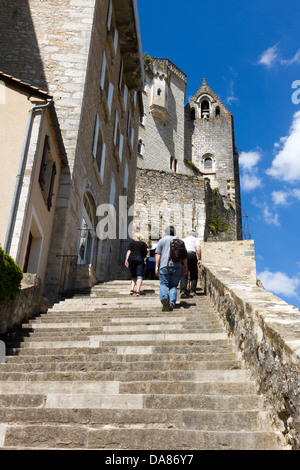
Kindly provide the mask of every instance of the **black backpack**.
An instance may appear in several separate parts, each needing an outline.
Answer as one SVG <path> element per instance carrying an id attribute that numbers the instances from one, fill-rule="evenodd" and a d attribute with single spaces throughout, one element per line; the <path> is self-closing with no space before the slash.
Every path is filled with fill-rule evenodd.
<path id="1" fill-rule="evenodd" d="M 168 258 L 174 262 L 180 262 L 184 261 L 187 257 L 187 251 L 184 243 L 183 240 L 182 240 L 178 238 L 174 238 L 174 239 L 170 241 L 170 258 Z"/>

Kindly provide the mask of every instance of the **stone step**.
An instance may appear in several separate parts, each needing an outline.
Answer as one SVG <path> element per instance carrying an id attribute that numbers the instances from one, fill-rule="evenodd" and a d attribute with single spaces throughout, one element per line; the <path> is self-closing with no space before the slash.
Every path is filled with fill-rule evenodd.
<path id="1" fill-rule="evenodd" d="M 13 331 L 26 333 L 26 330 L 32 331 L 33 329 L 48 328 L 54 328 L 58 329 L 66 327 L 78 328 L 87 327 L 92 328 L 106 326 L 134 326 L 147 325 L 160 326 L 161 328 L 166 327 L 169 325 L 185 325 L 186 327 L 215 326 L 220 327 L 221 323 L 219 319 L 212 320 L 210 315 L 207 319 L 198 316 L 193 318 L 191 316 L 187 317 L 180 316 L 156 317 L 149 317 L 145 316 L 141 317 L 126 317 L 122 318 L 106 317 L 100 318 L 99 316 L 95 317 L 87 316 L 83 319 L 76 318 L 76 322 L 72 316 L 71 318 L 61 317 L 53 318 L 49 315 L 46 317 L 36 319 L 28 323 L 25 323 Z"/>
<path id="2" fill-rule="evenodd" d="M 51 372 L 88 371 L 103 371 L 107 370 L 116 371 L 122 370 L 137 371 L 147 371 L 151 370 L 155 371 L 174 370 L 206 370 L 217 369 L 222 370 L 226 369 L 231 370 L 242 368 L 241 362 L 237 360 L 225 361 L 227 360 L 211 361 L 153 361 L 144 361 L 120 362 L 106 359 L 100 362 L 96 361 L 89 362 L 85 361 L 80 362 L 80 361 L 53 362 L 34 364 L 0 364 L 0 373 L 7 372 Z"/>
<path id="3" fill-rule="evenodd" d="M 22 382 L 27 381 L 115 381 L 119 382 L 148 381 L 193 381 L 196 383 L 210 381 L 233 381 L 242 382 L 248 379 L 247 372 L 243 370 L 236 369 L 230 370 L 216 370 L 195 370 L 189 371 L 185 370 L 163 371 L 100 371 L 74 372 L 30 372 L 26 373 L 18 372 L 0 372 L 0 381 Z"/>
<path id="4" fill-rule="evenodd" d="M 174 394 L 168 395 L 142 395 L 122 394 L 114 395 L 84 394 L 59 394 L 49 393 L 43 397 L 43 401 L 40 406 L 51 409 L 83 409 L 87 408 L 92 409 L 127 410 L 161 409 L 168 410 L 174 409 L 181 410 L 188 409 L 224 411 L 234 411 L 259 410 L 261 407 L 261 399 L 256 395 L 217 396 L 209 395 L 195 395 L 191 394 L 183 395 L 178 395 Z M 24 401 L 26 404 L 26 396 Z"/>
<path id="5" fill-rule="evenodd" d="M 148 334 L 155 334 L 163 330 L 164 334 L 177 332 L 178 333 L 193 333 L 196 331 L 200 333 L 219 333 L 224 331 L 224 328 L 213 326 L 202 326 L 195 328 L 194 326 L 182 325 L 163 325 L 163 329 L 161 325 L 110 325 L 92 328 L 84 324 L 80 324 L 83 326 L 71 325 L 68 327 L 64 323 L 62 328 L 53 328 L 52 323 L 50 328 L 46 328 L 44 324 L 42 328 L 37 328 L 33 331 L 28 329 L 23 332 L 19 331 L 14 333 L 9 336 L 9 339 L 15 341 L 32 341 L 36 340 L 40 341 L 42 337 L 49 341 L 49 336 L 54 341 L 58 338 L 65 337 L 72 338 L 72 340 L 81 339 L 87 336 L 92 336 L 112 333 L 120 335 L 137 334 L 144 332 Z"/>
<path id="6" fill-rule="evenodd" d="M 179 299 L 173 312 L 163 312 L 159 299 L 159 281 L 144 283 L 141 297 L 129 296 L 130 281 L 117 281 L 96 285 L 88 295 L 84 293 L 54 305 L 46 314 L 38 315 L 5 336 L 8 357 L 5 364 L 0 365 L 0 449 L 120 449 L 125 450 L 162 449 L 171 450 L 206 449 L 277 450 L 284 447 L 282 435 L 272 430 L 262 396 L 257 395 L 255 384 L 251 379 L 216 313 L 205 296 L 199 295 L 192 299 Z"/>
<path id="7" fill-rule="evenodd" d="M 96 426 L 82 425 L 71 426 L 62 424 L 58 425 L 11 425 L 1 424 L 0 429 L 0 445 L 5 449 L 93 449 L 102 450 L 106 449 L 139 450 L 147 449 L 168 450 L 178 450 L 179 444 L 182 450 L 204 449 L 217 450 L 231 449 L 240 450 L 277 450 L 283 445 L 281 435 L 275 432 L 266 432 L 262 431 L 252 432 L 206 431 L 174 429 L 158 429 L 153 427 L 134 429 L 120 429 L 110 426 L 108 430 Z"/>
<path id="8" fill-rule="evenodd" d="M 68 408 L 47 408 L 43 407 L 42 397 L 37 396 L 27 408 L 12 407 L 0 408 L 0 423 L 14 423 L 14 425 L 29 424 L 66 424 L 73 425 L 82 424 L 109 426 L 117 427 L 126 426 L 138 426 L 142 429 L 151 426 L 155 426 L 161 429 L 182 429 L 214 431 L 238 431 L 243 432 L 248 431 L 269 431 L 265 413 L 259 410 L 235 411 L 231 411 L 215 410 L 211 411 L 205 410 L 167 410 L 163 409 L 123 410 L 116 411 L 111 409 L 80 408 L 75 410 Z"/>
<path id="9" fill-rule="evenodd" d="M 161 354 L 176 353 L 174 354 L 215 353 L 232 352 L 232 345 L 225 340 L 220 340 L 212 342 L 203 340 L 203 341 L 187 345 L 182 343 L 176 344 L 167 344 L 161 343 L 157 345 L 123 345 L 119 346 L 115 345 L 107 345 L 99 347 L 94 347 L 85 341 L 83 346 L 78 342 L 73 342 L 71 346 L 67 342 L 67 344 L 60 342 L 57 348 L 52 345 L 51 350 L 42 343 L 38 345 L 42 347 L 31 348 L 27 347 L 28 348 L 7 348 L 7 354 L 10 355 L 14 354 L 24 357 L 41 355 L 42 356 L 48 356 L 50 351 L 53 354 L 63 354 L 64 356 L 76 354 L 95 355 L 95 354 L 116 353 L 121 355 L 132 354 L 148 354 L 157 353 Z"/>
<path id="10" fill-rule="evenodd" d="M 93 393 L 98 395 L 106 393 L 115 394 L 146 394 L 150 395 L 157 394 L 161 395 L 165 394 L 172 395 L 192 394 L 216 396 L 233 396 L 256 395 L 255 385 L 251 382 L 232 381 L 228 382 L 219 380 L 218 382 L 208 381 L 200 382 L 196 383 L 192 381 L 181 381 L 125 382 L 112 382 L 108 381 L 102 382 L 73 382 L 69 383 L 65 381 L 59 382 L 36 381 L 36 382 L 27 381 L 19 383 L 17 388 L 13 383 L 5 381 L 0 383 L 0 407 L 7 407 L 7 400 L 15 400 L 15 406 L 19 407 L 22 402 L 24 406 L 34 406 L 31 404 L 31 397 L 36 397 L 41 396 L 44 401 L 47 393 L 58 394 L 82 394 Z M 20 396 L 23 396 L 23 402 L 21 400 Z"/>
<path id="11" fill-rule="evenodd" d="M 142 360 L 151 362 L 156 361 L 185 361 L 186 363 L 189 361 L 206 361 L 208 356 L 206 353 L 184 354 L 169 353 L 161 354 L 131 354 L 127 355 L 109 354 L 83 354 L 79 355 L 70 353 L 66 355 L 51 355 L 50 354 L 45 356 L 40 355 L 36 356 L 30 355 L 30 364 L 38 363 L 42 364 L 46 362 L 49 363 L 64 362 L 68 363 L 77 362 L 83 362 L 87 363 L 92 362 L 113 361 L 122 363 L 139 361 Z M 209 357 L 211 361 L 228 361 L 237 360 L 237 353 L 210 353 Z M 17 355 L 15 356 L 8 356 L 6 359 L 6 365 L 16 366 L 14 365 L 24 364 L 28 365 L 28 357 Z"/>

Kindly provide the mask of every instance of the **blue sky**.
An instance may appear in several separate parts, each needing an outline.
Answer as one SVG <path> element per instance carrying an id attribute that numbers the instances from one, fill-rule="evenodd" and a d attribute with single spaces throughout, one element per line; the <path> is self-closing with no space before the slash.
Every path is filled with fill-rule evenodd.
<path id="1" fill-rule="evenodd" d="M 187 75 L 187 89 L 186 100 L 193 96 L 201 85 L 203 77 L 232 113 L 234 117 L 236 146 L 241 153 L 240 166 L 243 211 L 248 216 L 249 232 L 255 243 L 257 273 L 265 288 L 299 308 L 300 304 L 300 4 L 299 0 L 211 0 L 207 1 L 199 0 L 138 0 L 143 52 L 147 52 L 152 57 L 168 58 Z"/>

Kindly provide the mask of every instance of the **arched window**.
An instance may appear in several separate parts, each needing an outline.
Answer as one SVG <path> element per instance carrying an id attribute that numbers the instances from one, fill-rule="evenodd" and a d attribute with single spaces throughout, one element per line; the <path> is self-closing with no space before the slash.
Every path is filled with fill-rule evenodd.
<path id="1" fill-rule="evenodd" d="M 206 157 L 204 161 L 204 169 L 212 169 L 213 165 L 213 163 L 211 157 Z"/>

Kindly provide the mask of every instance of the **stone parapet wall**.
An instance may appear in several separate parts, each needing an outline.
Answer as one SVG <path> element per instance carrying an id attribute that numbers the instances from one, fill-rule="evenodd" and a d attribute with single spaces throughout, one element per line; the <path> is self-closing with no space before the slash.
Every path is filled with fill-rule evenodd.
<path id="1" fill-rule="evenodd" d="M 256 285 L 257 280 L 256 275 L 256 271 L 255 248 L 253 240 L 245 240 L 241 241 L 215 242 L 204 243 L 202 247 L 202 260 L 204 265 L 207 266 L 213 264 L 218 260 L 218 266 L 223 268 L 224 272 L 233 272 L 241 276 L 246 279 L 252 284 Z"/>
<path id="2" fill-rule="evenodd" d="M 225 325 L 229 335 L 233 338 L 252 376 L 256 381 L 258 391 L 265 397 L 275 427 L 281 431 L 291 449 L 300 449 L 300 341 L 299 337 L 300 323 L 300 312 L 296 307 L 289 305 L 281 299 L 260 287 L 249 281 L 248 275 L 238 274 L 233 269 L 208 262 L 202 266 L 201 275 L 201 281 L 206 293 L 219 313 Z"/>
<path id="3" fill-rule="evenodd" d="M 27 318 L 29 318 L 37 314 L 42 311 L 46 312 L 50 304 L 41 296 L 41 279 L 36 275 L 28 274 L 24 274 L 21 286 L 21 289 L 14 301 L 7 301 L 0 304 L 0 334 L 5 334 L 10 329 Z"/>

